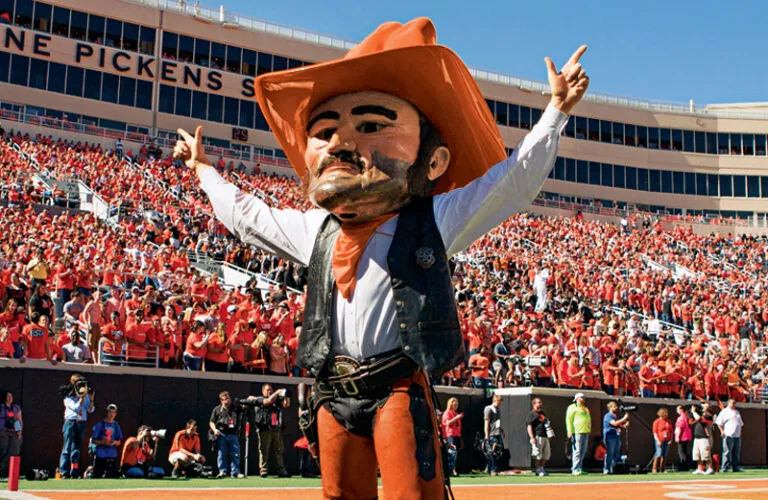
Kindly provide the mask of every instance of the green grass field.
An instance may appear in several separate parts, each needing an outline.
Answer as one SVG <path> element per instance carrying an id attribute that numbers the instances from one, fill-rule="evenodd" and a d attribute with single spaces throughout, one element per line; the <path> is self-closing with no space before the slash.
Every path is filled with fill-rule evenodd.
<path id="1" fill-rule="evenodd" d="M 320 487 L 320 479 L 292 478 L 266 478 L 252 477 L 247 479 L 185 479 L 175 480 L 171 479 L 153 480 L 136 479 L 68 480 L 51 480 L 39 482 L 20 481 L 20 490 L 82 490 L 129 489 L 200 488 L 283 488 Z M 579 477 L 574 477 L 566 473 L 554 473 L 546 477 L 539 477 L 529 474 L 491 477 L 485 474 L 477 473 L 452 479 L 453 485 L 510 484 L 584 483 L 593 482 L 698 481 L 748 479 L 768 479 L 768 469 L 746 471 L 742 473 L 715 474 L 710 476 L 694 475 L 688 472 L 656 474 L 605 476 L 599 473 L 595 473 Z"/>

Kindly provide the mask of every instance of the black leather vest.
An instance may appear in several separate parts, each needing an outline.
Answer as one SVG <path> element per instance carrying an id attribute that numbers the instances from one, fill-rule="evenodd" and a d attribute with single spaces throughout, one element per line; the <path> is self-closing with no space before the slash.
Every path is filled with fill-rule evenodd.
<path id="1" fill-rule="evenodd" d="M 432 197 L 415 201 L 401 210 L 396 230 L 387 258 L 396 310 L 401 349 L 404 353 L 433 376 L 439 376 L 463 360 L 465 353 L 458 317 L 448 260 L 442 239 L 435 221 Z M 326 376 L 324 371 L 331 349 L 331 320 L 333 312 L 334 288 L 335 283 L 332 271 L 332 252 L 340 227 L 339 221 L 330 214 L 323 224 L 316 239 L 309 265 L 307 299 L 297 357 L 298 364 L 311 372 L 313 376 Z"/>

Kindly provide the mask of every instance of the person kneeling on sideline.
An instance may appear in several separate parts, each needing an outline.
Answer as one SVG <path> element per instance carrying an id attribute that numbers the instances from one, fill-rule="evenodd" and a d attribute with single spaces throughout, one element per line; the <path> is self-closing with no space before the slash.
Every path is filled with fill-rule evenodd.
<path id="1" fill-rule="evenodd" d="M 172 473 L 174 479 L 179 478 L 183 471 L 186 477 L 190 477 L 190 472 L 195 465 L 200 464 L 205 464 L 205 457 L 200 454 L 200 441 L 198 433 L 198 425 L 196 420 L 190 419 L 186 424 L 186 428 L 177 432 L 174 437 L 169 455 L 169 461 L 174 467 Z"/>
<path id="2" fill-rule="evenodd" d="M 123 449 L 121 463 L 121 470 L 126 478 L 162 478 L 165 474 L 164 469 L 152 465 L 154 460 L 158 438 L 152 436 L 152 429 L 147 426 L 140 426 L 136 437 L 129 437 L 126 441 Z"/>

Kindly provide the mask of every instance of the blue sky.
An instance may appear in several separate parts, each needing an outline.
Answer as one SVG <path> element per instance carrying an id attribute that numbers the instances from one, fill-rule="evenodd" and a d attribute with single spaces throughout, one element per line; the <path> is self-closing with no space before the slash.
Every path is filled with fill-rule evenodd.
<path id="1" fill-rule="evenodd" d="M 694 98 L 698 104 L 730 102 L 768 102 L 768 0 L 745 0 L 734 2 L 707 0 L 647 0 L 631 2 L 624 0 L 541 1 L 461 0 L 335 0 L 324 2 L 301 0 L 223 0 L 225 7 L 233 12 L 277 23 L 354 40 L 361 40 L 380 23 L 389 20 L 406 21 L 414 17 L 429 16 L 436 22 L 439 43 L 454 49 L 469 66 L 533 79 L 546 80 L 545 56 L 550 56 L 559 67 L 580 43 L 587 43 L 590 48 L 582 61 L 591 78 L 591 90 L 634 97 L 685 102 Z M 212 0 L 202 0 L 201 4 L 214 7 Z"/>

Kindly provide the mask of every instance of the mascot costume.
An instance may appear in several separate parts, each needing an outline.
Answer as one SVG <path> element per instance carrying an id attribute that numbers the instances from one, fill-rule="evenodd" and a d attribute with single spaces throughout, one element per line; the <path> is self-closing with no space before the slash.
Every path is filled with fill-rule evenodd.
<path id="1" fill-rule="evenodd" d="M 219 220 L 242 241 L 308 267 L 308 291 L 296 362 L 316 378 L 303 428 L 320 462 L 324 499 L 376 499 L 379 470 L 386 499 L 442 499 L 449 493 L 430 379 L 466 360 L 448 259 L 518 211 L 524 210 L 538 193 L 555 160 L 558 142 L 571 110 L 586 92 L 589 80 L 578 61 L 587 47 L 580 47 L 560 72 L 545 58 L 553 98 L 541 118 L 509 159 L 494 119 L 477 84 L 460 58 L 448 48 L 436 44 L 436 29 L 429 19 L 419 18 L 405 24 L 387 22 L 340 59 L 259 76 L 255 83 L 257 102 L 275 136 L 301 180 L 307 196 L 318 209 L 305 212 L 272 208 L 221 178 L 204 154 L 201 126 L 191 135 L 182 129 L 173 155 L 195 170 Z"/>

